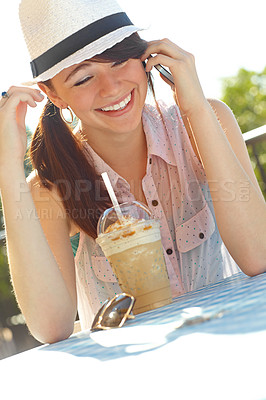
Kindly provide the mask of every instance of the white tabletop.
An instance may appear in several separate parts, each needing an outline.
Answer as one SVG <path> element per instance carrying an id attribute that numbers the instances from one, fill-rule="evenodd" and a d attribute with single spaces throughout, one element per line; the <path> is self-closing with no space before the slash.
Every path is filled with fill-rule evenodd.
<path id="1" fill-rule="evenodd" d="M 266 274 L 251 278 L 241 273 L 221 282 L 184 295 L 175 299 L 171 305 L 136 316 L 135 320 L 128 321 L 123 328 L 92 333 L 85 331 L 77 334 L 64 341 L 39 347 L 0 361 L 0 398 L 16 399 L 23 396 L 28 399 L 70 399 L 74 398 L 97 399 L 173 399 L 249 400 L 266 399 Z M 180 323 L 183 310 L 196 306 L 203 316 L 209 316 L 210 320 L 177 329 Z"/>

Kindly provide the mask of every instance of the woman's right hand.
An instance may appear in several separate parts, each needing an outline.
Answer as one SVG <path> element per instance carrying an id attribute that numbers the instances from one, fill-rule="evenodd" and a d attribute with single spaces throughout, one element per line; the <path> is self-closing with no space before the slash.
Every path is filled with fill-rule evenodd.
<path id="1" fill-rule="evenodd" d="M 10 167 L 16 165 L 23 166 L 23 162 L 27 147 L 26 127 L 25 120 L 27 109 L 27 104 L 31 107 L 35 107 L 37 106 L 36 102 L 41 102 L 44 98 L 44 97 L 39 90 L 23 87 L 19 87 L 11 86 L 7 92 L 9 97 L 1 97 L 0 100 L 0 168 L 2 172 L 8 173 Z"/>

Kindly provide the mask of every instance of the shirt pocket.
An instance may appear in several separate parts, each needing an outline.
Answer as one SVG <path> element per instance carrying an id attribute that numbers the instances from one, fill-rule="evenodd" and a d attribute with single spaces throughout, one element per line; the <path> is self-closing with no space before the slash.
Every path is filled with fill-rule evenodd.
<path id="1" fill-rule="evenodd" d="M 92 256 L 91 259 L 92 268 L 97 278 L 102 281 L 107 282 L 117 282 L 117 280 L 112 270 L 111 266 L 107 260 L 104 256 Z"/>
<path id="2" fill-rule="evenodd" d="M 181 225 L 176 228 L 176 239 L 177 247 L 180 252 L 187 252 L 195 248 L 203 243 L 209 239 L 215 230 L 215 224 L 213 216 L 207 203 L 204 208 L 200 211 L 193 217 Z"/>

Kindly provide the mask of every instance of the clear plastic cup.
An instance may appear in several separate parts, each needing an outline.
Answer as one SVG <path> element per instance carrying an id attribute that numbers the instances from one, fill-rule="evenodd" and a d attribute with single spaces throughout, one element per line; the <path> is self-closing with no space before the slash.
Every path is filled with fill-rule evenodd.
<path id="1" fill-rule="evenodd" d="M 147 207 L 139 202 L 121 204 L 120 208 L 123 216 L 122 221 L 118 219 L 115 207 L 106 210 L 102 215 L 98 223 L 98 237 L 96 241 L 101 247 L 112 268 L 114 273 L 123 292 L 129 293 L 135 297 L 136 301 L 133 312 L 137 314 L 171 303 L 172 299 L 170 284 L 165 263 L 161 241 L 160 229 L 160 225 L 158 221 L 151 219 L 151 214 Z"/>

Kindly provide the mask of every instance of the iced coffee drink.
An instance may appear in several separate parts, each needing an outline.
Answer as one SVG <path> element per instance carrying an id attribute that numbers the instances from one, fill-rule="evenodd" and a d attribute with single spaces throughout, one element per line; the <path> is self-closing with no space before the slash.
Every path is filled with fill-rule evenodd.
<path id="1" fill-rule="evenodd" d="M 134 308 L 134 314 L 136 314 L 156 308 L 171 303 L 172 299 L 169 281 L 164 259 L 160 235 L 159 222 L 151 219 L 144 206 L 137 202 L 120 206 L 123 214 L 123 218 L 117 219 L 115 213 L 110 212 L 108 218 L 103 217 L 101 232 L 96 240 L 102 248 L 105 255 L 112 267 L 122 291 L 126 292 L 134 296 L 136 300 Z M 112 223 L 112 218 L 117 220 Z M 108 220 L 107 224 L 104 223 Z"/>

